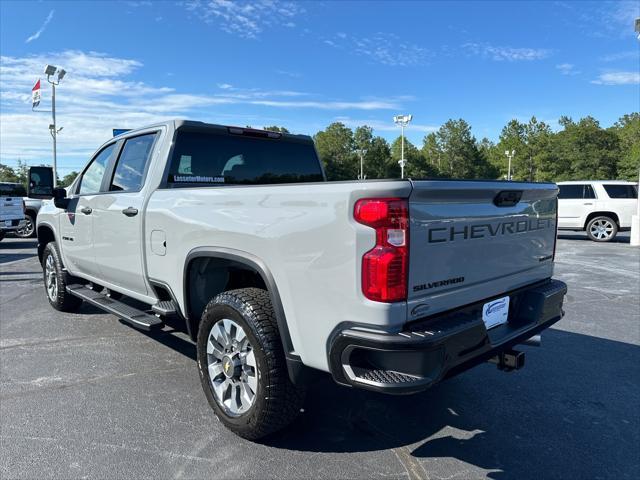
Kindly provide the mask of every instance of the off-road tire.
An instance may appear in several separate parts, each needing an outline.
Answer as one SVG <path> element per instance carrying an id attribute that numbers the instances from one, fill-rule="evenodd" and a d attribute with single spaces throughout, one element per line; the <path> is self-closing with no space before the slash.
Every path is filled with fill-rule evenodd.
<path id="1" fill-rule="evenodd" d="M 590 239 L 597 242 L 608 242 L 614 239 L 618 232 L 618 226 L 615 220 L 607 216 L 598 216 L 593 218 L 587 223 L 586 232 Z M 598 232 L 598 226 L 602 226 L 605 230 L 600 229 L 601 233 Z"/>
<path id="2" fill-rule="evenodd" d="M 46 246 L 43 253 L 43 276 L 46 296 L 49 302 L 54 309 L 65 312 L 72 312 L 77 310 L 82 303 L 82 300 L 72 295 L 66 291 L 67 284 L 71 283 L 69 274 L 64 269 L 56 242 L 49 242 Z M 47 263 L 50 256 L 52 260 L 57 282 L 57 290 L 56 295 L 52 299 L 47 288 Z"/>
<path id="3" fill-rule="evenodd" d="M 219 420 L 229 429 L 241 437 L 251 440 L 256 440 L 282 429 L 290 424 L 299 413 L 304 401 L 304 390 L 293 385 L 289 379 L 286 362 L 275 315 L 268 292 L 257 288 L 244 288 L 224 292 L 218 295 L 207 304 L 202 315 L 197 338 L 197 349 L 198 367 L 202 385 L 207 399 Z M 218 403 L 214 394 L 208 369 L 207 352 L 207 343 L 210 332 L 217 321 L 225 318 L 231 319 L 242 327 L 250 342 L 255 355 L 257 366 L 258 387 L 253 403 L 246 412 L 238 416 L 229 416 Z"/>

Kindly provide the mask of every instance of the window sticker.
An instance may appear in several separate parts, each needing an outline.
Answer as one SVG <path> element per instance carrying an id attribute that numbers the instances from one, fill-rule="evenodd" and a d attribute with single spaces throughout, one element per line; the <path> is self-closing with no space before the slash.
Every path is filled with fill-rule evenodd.
<path id="1" fill-rule="evenodd" d="M 174 175 L 173 182 L 196 183 L 225 183 L 225 178 L 222 176 L 215 177 L 211 176 L 206 176 L 194 175 L 196 176 L 188 175 Z"/>
<path id="2" fill-rule="evenodd" d="M 187 155 L 181 155 L 178 169 L 178 173 L 180 174 L 184 174 L 191 175 L 192 173 L 192 167 L 191 156 Z"/>

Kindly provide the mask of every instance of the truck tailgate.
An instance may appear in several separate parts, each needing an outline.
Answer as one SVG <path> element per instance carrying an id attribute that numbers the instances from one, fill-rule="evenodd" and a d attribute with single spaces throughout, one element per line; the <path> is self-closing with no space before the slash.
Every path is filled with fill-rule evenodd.
<path id="1" fill-rule="evenodd" d="M 408 299 L 408 320 L 416 319 L 499 295 L 539 280 L 549 278 L 553 272 L 553 254 L 556 230 L 556 198 L 558 189 L 555 184 L 484 181 L 414 181 L 409 201 L 410 229 L 410 241 Z"/>
<path id="2" fill-rule="evenodd" d="M 0 196 L 0 221 L 19 219 L 24 219 L 23 201 L 22 197 L 18 196 Z"/>

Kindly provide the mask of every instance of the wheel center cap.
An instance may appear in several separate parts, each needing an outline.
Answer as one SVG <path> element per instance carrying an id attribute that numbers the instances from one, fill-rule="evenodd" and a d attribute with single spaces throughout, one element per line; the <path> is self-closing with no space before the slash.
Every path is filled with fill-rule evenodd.
<path id="1" fill-rule="evenodd" d="M 227 378 L 232 378 L 235 376 L 237 364 L 234 359 L 229 356 L 225 355 L 222 360 L 222 368 L 224 373 Z"/>

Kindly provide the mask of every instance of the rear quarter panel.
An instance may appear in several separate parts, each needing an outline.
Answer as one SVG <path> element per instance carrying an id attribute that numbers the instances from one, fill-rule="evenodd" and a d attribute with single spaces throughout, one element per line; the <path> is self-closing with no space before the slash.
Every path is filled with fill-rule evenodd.
<path id="1" fill-rule="evenodd" d="M 361 293 L 360 264 L 362 256 L 375 244 L 374 230 L 354 222 L 352 213 L 355 200 L 365 197 L 408 197 L 412 186 L 406 181 L 370 182 L 342 182 L 260 186 L 236 186 L 165 189 L 156 190 L 150 198 L 145 217 L 145 237 L 149 278 L 166 280 L 175 293 L 183 311 L 185 306 L 183 268 L 188 255 L 194 249 L 208 246 L 234 249 L 240 257 L 244 252 L 257 257 L 267 266 L 278 288 L 295 352 L 309 366 L 327 371 L 327 341 L 334 328 L 341 322 L 364 324 L 370 328 L 400 328 L 406 320 L 406 304 L 384 304 L 366 300 Z M 166 254 L 162 256 L 154 254 L 151 247 L 151 233 L 155 230 L 166 234 Z"/>

